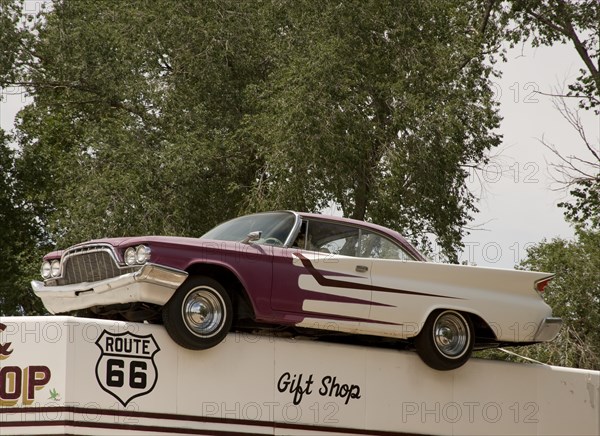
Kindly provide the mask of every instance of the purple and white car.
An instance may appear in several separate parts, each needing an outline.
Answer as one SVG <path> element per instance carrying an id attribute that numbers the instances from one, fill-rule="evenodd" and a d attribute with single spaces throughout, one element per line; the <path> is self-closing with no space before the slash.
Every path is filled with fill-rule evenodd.
<path id="1" fill-rule="evenodd" d="M 422 359 L 432 368 L 446 370 L 459 367 L 467 361 L 473 349 L 505 345 L 522 345 L 551 340 L 559 333 L 561 323 L 540 295 L 553 276 L 546 273 L 455 265 L 429 262 L 396 231 L 365 222 L 315 214 L 280 211 L 243 216 L 221 224 L 199 238 L 152 236 L 93 240 L 45 255 L 41 271 L 44 281 L 32 281 L 33 290 L 52 314 L 77 311 L 87 316 L 163 323 L 173 340 L 187 349 L 205 349 L 218 345 L 232 328 L 269 328 L 286 326 L 304 333 L 356 335 L 393 339 L 414 346 Z"/>

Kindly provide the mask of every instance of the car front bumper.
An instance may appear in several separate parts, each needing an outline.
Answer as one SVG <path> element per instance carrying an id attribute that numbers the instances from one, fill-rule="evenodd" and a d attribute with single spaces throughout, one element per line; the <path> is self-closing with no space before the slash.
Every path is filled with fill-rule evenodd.
<path id="1" fill-rule="evenodd" d="M 535 342 L 543 342 L 552 341 L 558 334 L 561 328 L 562 324 L 562 319 L 557 317 L 547 317 L 541 323 L 535 336 Z"/>
<path id="2" fill-rule="evenodd" d="M 42 301 L 48 311 L 54 314 L 97 306 L 103 306 L 136 302 L 142 302 L 163 305 L 169 300 L 177 288 L 184 282 L 188 275 L 185 271 L 175 269 L 154 264 L 146 264 L 137 271 L 119 276 L 99 281 L 55 286 L 46 286 L 44 282 L 38 281 L 31 281 L 33 291 Z"/>

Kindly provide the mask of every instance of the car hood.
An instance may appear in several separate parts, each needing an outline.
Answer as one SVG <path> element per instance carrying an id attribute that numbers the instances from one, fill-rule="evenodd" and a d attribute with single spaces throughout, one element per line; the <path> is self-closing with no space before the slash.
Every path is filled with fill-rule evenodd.
<path id="1" fill-rule="evenodd" d="M 185 244 L 187 245 L 200 243 L 198 238 L 171 236 L 158 236 L 151 235 L 147 236 L 124 237 L 116 238 L 109 238 L 95 239 L 78 244 L 72 247 L 83 246 L 93 244 L 109 244 L 116 248 L 123 247 L 145 243 L 152 243 L 152 242 L 164 244 Z"/>
<path id="2" fill-rule="evenodd" d="M 105 238 L 93 239 L 70 246 L 67 250 L 58 250 L 50 252 L 44 256 L 44 260 L 47 260 L 60 258 L 65 251 L 80 247 L 91 245 L 104 244 L 110 245 L 116 249 L 146 243 L 158 243 L 162 245 L 179 245 L 183 244 L 188 245 L 200 245 L 200 239 L 198 238 L 170 236 L 157 236 L 152 235 L 148 236 L 123 237 L 111 238 Z"/>

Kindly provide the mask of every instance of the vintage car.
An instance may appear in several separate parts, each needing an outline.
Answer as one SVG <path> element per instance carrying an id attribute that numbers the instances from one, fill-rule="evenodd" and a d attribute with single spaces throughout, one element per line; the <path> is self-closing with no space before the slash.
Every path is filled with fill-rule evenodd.
<path id="1" fill-rule="evenodd" d="M 221 224 L 199 238 L 151 236 L 93 240 L 45 255 L 41 270 L 44 281 L 32 281 L 33 290 L 51 313 L 77 312 L 87 316 L 163 323 L 173 340 L 187 349 L 207 349 L 220 343 L 232 328 L 286 328 L 305 335 L 343 335 L 347 338 L 382 338 L 414 347 L 424 362 L 438 370 L 456 369 L 468 360 L 474 347 L 526 344 L 553 340 L 562 325 L 540 295 L 553 275 L 544 273 L 447 264 L 429 262 L 397 232 L 371 223 L 317 214 L 278 211 L 243 216 Z"/>

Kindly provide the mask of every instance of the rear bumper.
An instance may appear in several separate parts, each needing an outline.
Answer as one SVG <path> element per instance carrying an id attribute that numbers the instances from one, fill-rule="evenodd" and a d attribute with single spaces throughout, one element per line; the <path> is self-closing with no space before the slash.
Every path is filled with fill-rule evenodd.
<path id="1" fill-rule="evenodd" d="M 163 305 L 169 300 L 175 291 L 185 280 L 188 274 L 184 271 L 153 264 L 146 264 L 136 271 L 116 277 L 95 282 L 88 282 L 59 286 L 46 286 L 42 281 L 31 281 L 33 291 L 42 301 L 48 311 L 52 313 L 60 313 L 97 306 L 138 302 L 144 302 Z"/>
<path id="2" fill-rule="evenodd" d="M 552 341 L 558 334 L 561 328 L 562 324 L 562 319 L 557 317 L 548 317 L 543 320 L 539 327 L 534 339 L 535 342 L 543 342 Z"/>

